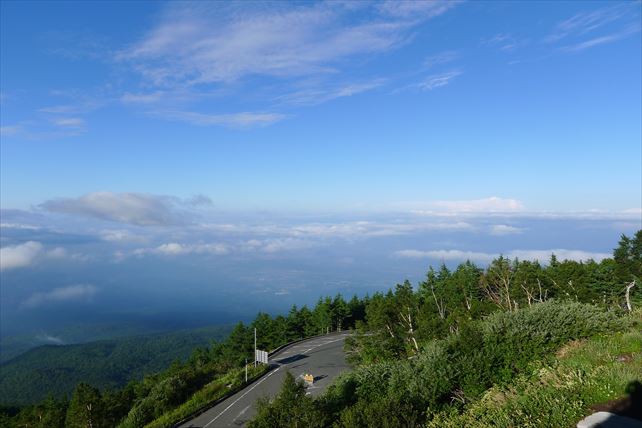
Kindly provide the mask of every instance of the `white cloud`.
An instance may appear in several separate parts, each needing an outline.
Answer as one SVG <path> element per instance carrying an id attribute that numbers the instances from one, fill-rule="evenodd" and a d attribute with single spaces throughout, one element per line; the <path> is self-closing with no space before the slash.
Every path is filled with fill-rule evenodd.
<path id="1" fill-rule="evenodd" d="M 4 137 L 14 136 L 19 134 L 23 131 L 23 127 L 20 125 L 7 125 L 3 126 L 0 126 L 0 136 L 6 136 Z"/>
<path id="2" fill-rule="evenodd" d="M 425 251 L 408 249 L 410 250 L 401 250 L 394 253 L 395 256 L 404 258 L 423 259 L 434 259 L 448 261 L 463 261 L 468 260 L 485 263 L 489 263 L 494 258 L 499 255 L 480 252 L 476 252 L 455 250 L 435 250 Z"/>
<path id="3" fill-rule="evenodd" d="M 385 236 L 389 236 L 409 234 L 422 231 L 432 231 L 436 230 L 445 231 L 455 231 L 472 230 L 473 226 L 469 223 L 460 221 L 446 222 L 418 222 L 414 221 L 393 223 L 389 222 L 365 221 L 356 221 L 358 222 L 340 223 L 312 223 L 296 226 L 292 226 L 286 233 L 296 236 L 329 237 L 346 237 L 359 236 L 364 237 Z"/>
<path id="4" fill-rule="evenodd" d="M 542 263 L 546 263 L 550 260 L 551 254 L 555 254 L 560 261 L 564 260 L 585 261 L 591 259 L 598 261 L 611 257 L 611 253 L 591 252 L 580 250 L 556 249 L 550 249 L 548 250 L 512 250 L 502 255 L 508 259 L 533 260 L 537 260 Z M 420 259 L 432 259 L 448 261 L 464 261 L 469 260 L 481 263 L 489 263 L 494 259 L 501 255 L 497 253 L 476 252 L 456 250 L 432 250 L 426 251 L 409 249 L 397 251 L 393 254 L 398 257 Z"/>
<path id="5" fill-rule="evenodd" d="M 334 99 L 352 96 L 375 89 L 383 85 L 384 79 L 376 79 L 374 80 L 360 83 L 344 84 L 333 87 L 323 87 L 315 86 L 311 88 L 296 91 L 278 98 L 280 100 L 290 104 L 301 105 L 317 105 Z"/>
<path id="6" fill-rule="evenodd" d="M 43 342 L 49 344 L 60 345 L 64 344 L 64 342 L 61 338 L 47 334 L 48 333 L 41 333 L 43 334 L 38 334 L 35 339 L 39 342 Z"/>
<path id="7" fill-rule="evenodd" d="M 179 121 L 201 126 L 220 125 L 242 128 L 254 126 L 268 125 L 283 120 L 286 116 L 279 113 L 255 112 L 244 112 L 228 114 L 209 114 L 190 111 L 181 111 L 173 110 L 171 111 L 155 111 L 149 112 L 150 115 L 164 118 L 170 120 Z"/>
<path id="8" fill-rule="evenodd" d="M 148 241 L 146 237 L 134 234 L 127 230 L 119 229 L 111 230 L 113 229 L 108 229 L 100 232 L 100 236 L 102 240 L 110 242 L 139 242 L 139 243 Z"/>
<path id="9" fill-rule="evenodd" d="M 459 58 L 459 54 L 454 51 L 446 51 L 427 57 L 424 61 L 424 68 L 432 68 L 441 65 L 449 63 Z"/>
<path id="10" fill-rule="evenodd" d="M 557 24 L 553 32 L 545 38 L 546 42 L 552 43 L 564 40 L 567 44 L 559 49 L 569 52 L 578 52 L 589 48 L 614 42 L 630 36 L 640 31 L 640 24 L 639 3 L 636 7 L 636 2 L 621 2 L 590 11 L 581 12 Z"/>
<path id="11" fill-rule="evenodd" d="M 82 128 L 85 126 L 85 122 L 83 119 L 75 117 L 70 117 L 66 118 L 60 118 L 52 119 L 52 123 L 53 123 L 57 126 L 65 128 Z"/>
<path id="12" fill-rule="evenodd" d="M 46 255 L 48 258 L 57 259 L 62 259 L 67 257 L 68 255 L 67 251 L 63 248 L 61 247 L 57 247 L 55 248 L 47 251 Z"/>
<path id="13" fill-rule="evenodd" d="M 265 241 L 260 251 L 267 253 L 274 253 L 292 251 L 296 251 L 310 248 L 316 245 L 309 241 L 305 240 L 290 238 L 286 238 L 284 239 L 272 239 Z"/>
<path id="14" fill-rule="evenodd" d="M 71 253 L 62 247 L 57 247 L 46 251 L 43 255 L 44 258 L 55 260 L 85 261 L 89 260 L 91 258 L 88 255 L 79 253 Z"/>
<path id="15" fill-rule="evenodd" d="M 8 270 L 22 267 L 26 267 L 34 263 L 43 250 L 43 247 L 41 243 L 33 241 L 29 241 L 25 243 L 13 246 L 8 246 L 0 248 L 0 271 Z"/>
<path id="16" fill-rule="evenodd" d="M 460 0 L 438 1 L 407 1 L 387 0 L 377 4 L 380 11 L 391 16 L 415 19 L 425 19 L 440 15 L 460 3 Z"/>
<path id="17" fill-rule="evenodd" d="M 508 253 L 506 256 L 512 258 L 518 258 L 522 260 L 538 260 L 543 263 L 548 262 L 552 254 L 555 254 L 559 260 L 566 260 L 583 261 L 592 259 L 598 262 L 606 258 L 611 258 L 613 254 L 600 252 L 591 252 L 579 250 L 557 249 L 552 249 L 548 250 L 514 250 Z"/>
<path id="18" fill-rule="evenodd" d="M 498 224 L 500 225 L 493 225 L 490 230 L 490 234 L 500 236 L 506 235 L 519 234 L 523 233 L 523 230 L 524 229 L 508 225 Z"/>
<path id="19" fill-rule="evenodd" d="M 517 48 L 521 44 L 524 42 L 518 42 L 512 35 L 505 33 L 499 33 L 489 38 L 482 41 L 483 45 L 492 47 L 496 47 L 503 51 L 511 51 Z"/>
<path id="20" fill-rule="evenodd" d="M 41 228 L 40 226 L 30 225 L 31 224 L 13 223 L 0 223 L 0 228 L 10 229 L 29 230 L 40 230 Z"/>
<path id="21" fill-rule="evenodd" d="M 88 284 L 80 284 L 57 288 L 48 292 L 38 292 L 33 294 L 21 304 L 22 306 L 28 308 L 36 308 L 41 306 L 63 302 L 76 301 L 90 301 L 96 293 L 98 289 L 94 285 Z"/>
<path id="22" fill-rule="evenodd" d="M 462 72 L 458 71 L 450 71 L 445 73 L 431 75 L 425 78 L 423 81 L 416 85 L 419 89 L 430 91 L 434 89 L 448 85 L 453 79 L 462 74 Z"/>
<path id="23" fill-rule="evenodd" d="M 523 212 L 524 207 L 521 201 L 514 199 L 510 199 L 493 196 L 493 197 L 478 199 L 445 201 L 447 200 L 435 201 L 431 201 L 414 205 L 423 207 L 420 209 L 414 209 L 410 211 L 415 214 L 426 215 L 444 215 L 493 213 L 518 213 Z"/>
<path id="24" fill-rule="evenodd" d="M 562 47 L 561 50 L 569 52 L 578 52 L 589 48 L 614 42 L 627 37 L 633 34 L 640 32 L 640 25 L 633 25 L 621 31 L 614 33 L 594 38 L 575 44 Z"/>
<path id="25" fill-rule="evenodd" d="M 221 243 L 195 244 L 183 244 L 174 242 L 162 244 L 154 248 L 142 248 L 134 251 L 134 255 L 141 256 L 147 254 L 156 254 L 168 256 L 173 256 L 191 254 L 203 254 L 224 255 L 230 252 L 229 246 Z M 122 257 L 122 253 L 118 256 Z"/>
<path id="26" fill-rule="evenodd" d="M 444 13 L 457 4 L 451 1 L 399 2 L 366 4 L 369 13 L 361 15 L 361 20 L 350 19 L 351 9 L 332 2 L 300 5 L 288 8 L 275 2 L 263 7 L 249 7 L 242 3 L 222 5 L 176 3 L 169 6 L 159 23 L 139 41 L 118 53 L 117 59 L 129 63 L 152 84 L 163 85 L 231 82 L 246 76 L 259 75 L 279 77 L 290 76 L 306 76 L 334 71 L 340 60 L 358 55 L 383 52 L 400 45 L 409 37 L 411 29 L 421 22 Z"/>
<path id="27" fill-rule="evenodd" d="M 617 4 L 614 6 L 610 6 L 590 11 L 586 11 L 578 13 L 571 17 L 557 24 L 555 30 L 545 40 L 549 42 L 554 42 L 570 36 L 581 36 L 604 27 L 617 21 L 625 17 L 629 13 L 630 9 L 629 5 L 623 4 Z"/>
<path id="28" fill-rule="evenodd" d="M 154 250 L 162 254 L 169 255 L 173 255 L 184 254 L 190 251 L 188 247 L 178 243 L 166 243 L 168 244 L 163 244 L 158 247 Z"/>
<path id="29" fill-rule="evenodd" d="M 64 198 L 47 201 L 41 205 L 44 209 L 54 212 L 80 215 L 118 222 L 144 226 L 157 225 L 165 225 L 179 222 L 179 218 L 175 209 L 174 202 L 171 198 L 153 195 L 136 193 L 93 192 L 77 198 Z"/>
<path id="30" fill-rule="evenodd" d="M 121 101 L 126 104 L 143 104 L 154 103 L 159 101 L 163 98 L 164 93 L 160 91 L 156 91 L 151 93 L 131 93 L 127 92 L 121 97 Z"/>

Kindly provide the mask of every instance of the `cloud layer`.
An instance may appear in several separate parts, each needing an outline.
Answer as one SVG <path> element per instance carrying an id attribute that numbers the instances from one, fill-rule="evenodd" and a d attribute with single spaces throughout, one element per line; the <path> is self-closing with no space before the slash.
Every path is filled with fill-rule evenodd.
<path id="1" fill-rule="evenodd" d="M 349 4 L 338 2 L 291 4 L 287 7 L 274 3 L 260 7 L 236 4 L 175 3 L 170 6 L 158 24 L 140 40 L 118 53 L 117 59 L 131 64 L 148 82 L 159 86 L 229 82 L 253 75 L 280 77 L 304 76 L 334 72 L 344 58 L 386 51 L 402 44 L 410 36 L 409 31 L 419 23 L 444 13 L 458 2 L 437 0 L 429 2 L 394 2 Z M 357 8 L 361 19 L 350 16 Z"/>
<path id="2" fill-rule="evenodd" d="M 598 262 L 604 259 L 613 256 L 609 253 L 595 252 L 591 252 L 579 250 L 557 249 L 550 249 L 546 250 L 511 250 L 502 254 L 506 258 L 513 259 L 538 261 L 541 263 L 547 263 L 550 259 L 551 255 L 555 254 L 559 260 L 585 261 L 591 259 Z M 462 262 L 468 260 L 485 264 L 489 263 L 494 259 L 501 255 L 498 253 L 476 252 L 456 250 L 430 250 L 426 251 L 418 250 L 402 250 L 394 253 L 395 256 L 404 258 L 425 259 Z"/>
<path id="3" fill-rule="evenodd" d="M 79 215 L 117 222 L 142 226 L 165 225 L 173 224 L 181 221 L 175 208 L 174 200 L 168 197 L 137 193 L 93 192 L 77 198 L 65 198 L 50 200 L 43 203 L 41 207 L 49 211 L 62 213 Z"/>
<path id="4" fill-rule="evenodd" d="M 0 271 L 30 266 L 43 251 L 43 247 L 41 243 L 33 241 L 29 241 L 22 244 L 11 246 L 2 247 L 0 250 Z"/>
<path id="5" fill-rule="evenodd" d="M 33 294 L 21 304 L 26 308 L 35 308 L 46 305 L 64 302 L 77 301 L 90 301 L 96 293 L 98 289 L 94 285 L 88 284 L 78 284 L 54 289 L 48 292 L 38 292 Z"/>

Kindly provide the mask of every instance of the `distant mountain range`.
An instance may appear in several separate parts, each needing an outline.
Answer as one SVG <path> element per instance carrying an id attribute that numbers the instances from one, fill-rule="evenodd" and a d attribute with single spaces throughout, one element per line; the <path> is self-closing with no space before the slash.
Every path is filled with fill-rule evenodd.
<path id="1" fill-rule="evenodd" d="M 0 403 L 4 405 L 21 405 L 37 403 L 45 398 L 49 394 L 59 397 L 70 395 L 77 383 L 84 381 L 102 389 L 119 388 L 134 379 L 141 379 L 144 375 L 157 372 L 169 366 L 174 360 L 187 358 L 196 347 L 206 346 L 213 340 L 220 340 L 228 335 L 233 327 L 226 325 L 209 327 L 165 333 L 135 336 L 70 345 L 45 345 L 34 348 L 0 365 Z"/>

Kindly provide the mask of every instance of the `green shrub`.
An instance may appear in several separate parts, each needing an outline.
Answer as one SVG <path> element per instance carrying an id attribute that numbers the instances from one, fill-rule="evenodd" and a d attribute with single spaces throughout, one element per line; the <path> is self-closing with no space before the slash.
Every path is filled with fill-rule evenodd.
<path id="1" fill-rule="evenodd" d="M 341 376 L 318 404 L 342 426 L 414 426 L 434 417 L 463 410 L 481 398 L 490 387 L 497 384 L 504 384 L 529 371 L 536 360 L 549 357 L 552 351 L 572 340 L 591 336 L 601 332 L 618 330 L 630 323 L 616 314 L 589 304 L 550 301 L 512 312 L 496 313 L 481 321 L 463 324 L 458 333 L 443 340 L 431 342 L 412 360 L 388 361 L 358 368 L 351 373 Z"/>

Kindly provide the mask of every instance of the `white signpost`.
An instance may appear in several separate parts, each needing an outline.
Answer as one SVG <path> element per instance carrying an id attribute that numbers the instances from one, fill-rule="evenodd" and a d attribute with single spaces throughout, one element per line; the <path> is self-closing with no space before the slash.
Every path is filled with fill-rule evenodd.
<path id="1" fill-rule="evenodd" d="M 255 368 L 257 363 L 261 363 L 268 364 L 268 352 L 266 351 L 258 350 L 257 347 L 257 330 L 255 327 L 254 332 L 254 341 L 255 357 L 254 362 Z"/>
<path id="2" fill-rule="evenodd" d="M 261 363 L 268 364 L 268 353 L 267 351 L 257 350 L 255 352 L 255 361 Z"/>

